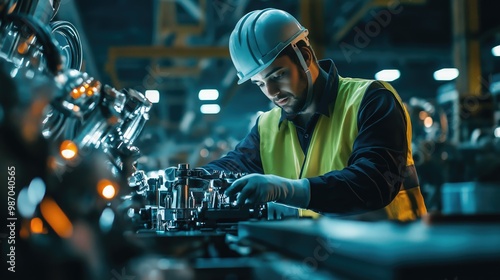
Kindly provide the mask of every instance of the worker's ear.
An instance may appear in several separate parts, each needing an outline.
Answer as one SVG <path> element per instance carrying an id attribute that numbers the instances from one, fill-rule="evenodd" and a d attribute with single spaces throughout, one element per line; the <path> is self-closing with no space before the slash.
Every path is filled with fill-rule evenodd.
<path id="1" fill-rule="evenodd" d="M 310 67 L 314 57 L 312 53 L 311 49 L 305 46 L 302 46 L 300 49 L 301 52 L 305 61 L 307 66 Z"/>

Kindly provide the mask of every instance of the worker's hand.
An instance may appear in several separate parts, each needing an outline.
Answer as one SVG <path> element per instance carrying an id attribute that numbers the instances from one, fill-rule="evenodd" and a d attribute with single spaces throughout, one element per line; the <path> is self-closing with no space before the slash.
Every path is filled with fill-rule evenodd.
<path id="1" fill-rule="evenodd" d="M 264 202 L 274 201 L 292 206 L 304 208 L 308 206 L 310 199 L 310 187 L 308 179 L 300 179 L 296 180 L 284 178 L 274 175 L 250 174 L 234 181 L 230 187 L 225 192 L 226 195 L 231 196 L 239 192 L 240 192 L 237 198 L 237 204 L 241 205 L 245 203 L 247 204 L 266 203 Z"/>

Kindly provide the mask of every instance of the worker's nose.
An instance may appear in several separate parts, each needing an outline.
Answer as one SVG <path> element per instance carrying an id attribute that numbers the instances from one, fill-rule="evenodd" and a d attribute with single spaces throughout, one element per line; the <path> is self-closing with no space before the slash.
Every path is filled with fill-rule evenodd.
<path id="1" fill-rule="evenodd" d="M 276 83 L 268 82 L 265 87 L 266 93 L 268 96 L 273 97 L 279 94 L 280 90 Z"/>

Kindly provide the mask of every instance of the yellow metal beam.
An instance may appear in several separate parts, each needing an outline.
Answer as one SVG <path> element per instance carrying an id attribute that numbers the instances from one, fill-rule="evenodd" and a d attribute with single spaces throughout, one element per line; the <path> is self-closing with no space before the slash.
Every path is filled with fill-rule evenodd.
<path id="1" fill-rule="evenodd" d="M 229 52 L 228 47 L 207 47 L 203 46 L 199 47 L 174 47 L 152 46 L 129 46 L 125 47 L 110 47 L 108 50 L 108 57 L 115 59 L 122 58 L 184 58 L 188 57 L 197 58 L 211 58 L 215 57 L 222 58 L 229 58 Z"/>
<path id="2" fill-rule="evenodd" d="M 114 87 L 119 89 L 123 88 L 123 85 L 121 83 L 116 70 L 116 65 L 115 60 L 116 62 L 116 56 L 113 54 L 108 54 L 108 60 L 105 66 L 105 70 L 109 75 L 111 79 L 112 83 Z"/>
<path id="3" fill-rule="evenodd" d="M 339 42 L 345 37 L 348 32 L 352 30 L 355 25 L 367 14 L 369 10 L 373 8 L 373 1 L 368 1 L 352 16 L 348 19 L 346 23 L 340 30 L 335 33 L 334 38 L 334 42 L 338 43 Z"/>
<path id="4" fill-rule="evenodd" d="M 176 0 L 161 0 L 159 6 L 157 19 L 158 19 L 157 23 L 158 27 L 157 29 L 161 38 L 173 33 L 187 34 L 194 35 L 198 35 L 202 33 L 205 29 L 206 19 L 206 15 L 202 12 L 200 20 L 197 24 L 179 24 L 177 21 L 177 9 Z M 206 11 L 206 0 L 200 0 L 199 4 L 201 11 Z"/>
<path id="5" fill-rule="evenodd" d="M 310 30 L 309 37 L 311 41 L 312 46 L 318 59 L 324 58 L 323 57 L 326 43 L 324 37 L 325 32 L 324 29 L 324 17 L 322 16 L 323 10 L 323 0 L 300 0 L 300 19 L 303 25 Z"/>
<path id="6" fill-rule="evenodd" d="M 371 10 L 375 8 L 383 8 L 381 7 L 390 8 L 399 5 L 422 5 L 427 3 L 427 0 L 401 0 L 397 1 L 391 0 L 371 0 L 366 2 L 365 2 L 363 6 L 352 16 L 348 19 L 346 23 L 334 36 L 334 42 L 338 43 L 346 36 L 348 32 L 350 32 L 359 21 Z"/>
<path id="7" fill-rule="evenodd" d="M 470 141 L 470 136 L 473 130 L 478 127 L 483 126 L 489 121 L 493 121 L 493 116 L 488 117 L 492 104 L 491 95 L 483 94 L 483 90 L 481 67 L 481 59 L 479 37 L 480 37 L 479 18 L 479 5 L 478 0 L 452 0 L 453 41 L 453 57 L 455 66 L 459 71 L 459 77 L 455 80 L 456 89 L 458 93 L 458 99 L 455 104 L 458 108 L 453 118 L 455 126 L 454 133 L 451 138 L 453 142 L 458 143 Z"/>
<path id="8" fill-rule="evenodd" d="M 106 64 L 106 69 L 115 87 L 121 88 L 122 84 L 118 76 L 116 69 L 116 61 L 123 58 L 148 58 L 152 59 L 181 58 L 229 58 L 229 51 L 227 47 L 174 47 L 152 46 L 129 46 L 127 47 L 110 47 L 108 50 L 108 60 Z M 182 66 L 175 66 L 170 68 L 161 68 L 160 75 L 175 77 L 183 75 L 195 75 L 199 73 L 200 69 L 197 67 L 193 68 Z"/>
<path id="9" fill-rule="evenodd" d="M 177 66 L 173 66 L 171 67 L 158 67 L 155 73 L 160 77 L 168 77 L 172 78 L 177 77 L 198 76 L 201 72 L 201 71 L 200 67 L 195 67 Z"/>
<path id="10" fill-rule="evenodd" d="M 477 96 L 481 94 L 481 63 L 479 37 L 479 17 L 478 0 L 453 0 L 452 4 L 453 14 L 453 52 L 455 65 L 459 71 L 460 75 L 456 82 L 457 90 L 461 96 L 473 95 Z"/>

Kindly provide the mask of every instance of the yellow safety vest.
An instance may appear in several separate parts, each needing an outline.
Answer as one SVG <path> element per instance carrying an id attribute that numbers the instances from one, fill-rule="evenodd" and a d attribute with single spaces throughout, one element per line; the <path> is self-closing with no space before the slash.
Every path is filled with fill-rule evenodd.
<path id="1" fill-rule="evenodd" d="M 277 175 L 287 178 L 293 179 L 308 178 L 322 175 L 334 170 L 341 170 L 347 167 L 348 159 L 352 152 L 353 144 L 358 132 L 357 120 L 360 103 L 366 91 L 373 81 L 369 80 L 339 77 L 339 85 L 336 100 L 330 107 L 330 117 L 321 114 L 315 127 L 306 157 L 301 148 L 295 126 L 292 122 L 286 120 L 280 125 L 281 108 L 275 108 L 261 115 L 258 126 L 260 138 L 260 152 L 264 173 Z M 412 129 L 409 115 L 405 107 L 395 89 L 387 83 L 382 82 L 384 86 L 394 94 L 406 116 L 406 129 L 408 150 L 407 155 L 407 176 L 413 176 L 410 181 L 415 182 L 413 186 L 405 186 L 402 179 L 401 189 L 392 202 L 383 209 L 379 210 L 373 213 L 383 214 L 385 218 L 404 221 L 414 220 L 427 212 L 420 189 L 413 161 L 411 147 Z"/>

